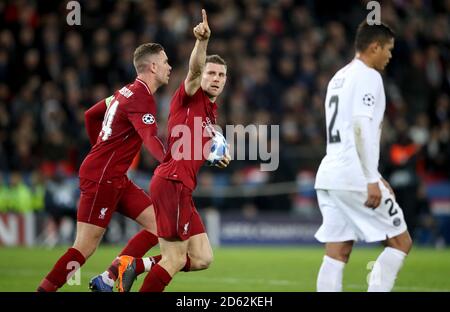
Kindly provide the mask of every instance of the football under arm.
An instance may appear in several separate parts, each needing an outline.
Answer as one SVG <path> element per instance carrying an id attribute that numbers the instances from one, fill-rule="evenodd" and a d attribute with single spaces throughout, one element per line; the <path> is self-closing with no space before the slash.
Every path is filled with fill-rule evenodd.
<path id="1" fill-rule="evenodd" d="M 353 123 L 353 130 L 355 138 L 355 142 L 358 155 L 360 159 L 363 171 L 364 174 L 368 183 L 374 183 L 380 181 L 380 175 L 378 172 L 378 165 L 376 161 L 375 162 L 376 157 L 374 157 L 374 137 L 370 130 L 371 128 L 372 118 L 365 116 L 354 116 L 352 121 Z"/>
<path id="2" fill-rule="evenodd" d="M 97 139 L 102 127 L 102 123 L 107 107 L 105 100 L 105 98 L 94 105 L 85 112 L 85 126 L 90 142 L 92 146 L 96 143 Z"/>
<path id="3" fill-rule="evenodd" d="M 163 144 L 159 138 L 151 133 L 151 130 L 148 128 L 141 128 L 137 131 L 143 142 L 143 143 L 146 148 L 155 159 L 160 163 L 162 163 L 166 152 Z"/>

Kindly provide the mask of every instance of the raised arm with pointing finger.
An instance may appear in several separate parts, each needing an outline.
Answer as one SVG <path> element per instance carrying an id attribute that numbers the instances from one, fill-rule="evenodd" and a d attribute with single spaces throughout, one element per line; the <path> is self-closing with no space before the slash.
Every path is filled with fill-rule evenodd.
<path id="1" fill-rule="evenodd" d="M 188 95 L 191 96 L 200 88 L 201 82 L 201 77 L 203 70 L 205 66 L 206 56 L 206 52 L 209 39 L 211 32 L 208 24 L 206 12 L 203 8 L 202 13 L 202 22 L 197 25 L 193 30 L 194 35 L 197 39 L 189 60 L 189 71 L 185 80 L 185 90 Z"/>

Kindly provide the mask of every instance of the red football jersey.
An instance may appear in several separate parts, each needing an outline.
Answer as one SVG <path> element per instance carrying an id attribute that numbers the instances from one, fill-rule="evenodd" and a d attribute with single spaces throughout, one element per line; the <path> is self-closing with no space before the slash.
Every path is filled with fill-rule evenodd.
<path id="1" fill-rule="evenodd" d="M 212 125 L 216 123 L 217 111 L 217 104 L 211 102 L 203 90 L 200 87 L 195 94 L 190 96 L 185 93 L 184 80 L 180 86 L 172 97 L 168 122 L 168 149 L 164 161 L 155 169 L 155 174 L 163 178 L 180 181 L 189 189 L 194 190 L 197 183 L 196 176 L 201 167 L 205 161 L 208 154 L 203 153 L 203 149 L 207 150 L 207 144 L 210 143 L 212 133 L 214 129 Z M 183 132 L 182 126 L 188 126 L 190 137 L 182 137 L 187 134 Z M 180 157 L 181 153 L 189 157 Z M 173 151 L 177 151 L 177 155 L 173 155 Z"/>
<path id="2" fill-rule="evenodd" d="M 96 142 L 80 167 L 79 174 L 80 178 L 83 178 L 98 182 L 102 182 L 109 179 L 123 176 L 129 168 L 134 158 L 142 145 L 142 140 L 137 131 L 143 128 L 152 135 L 157 136 L 156 107 L 154 99 L 146 83 L 137 78 L 133 83 L 127 85 L 121 89 L 115 92 L 104 117 L 102 127 Z"/>

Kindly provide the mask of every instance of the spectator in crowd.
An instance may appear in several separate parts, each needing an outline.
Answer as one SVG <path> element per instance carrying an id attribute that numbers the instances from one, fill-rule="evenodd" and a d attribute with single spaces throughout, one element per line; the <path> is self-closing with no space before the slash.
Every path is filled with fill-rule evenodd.
<path id="1" fill-rule="evenodd" d="M 120 1 L 116 2 L 95 0 L 82 1 L 82 26 L 67 26 L 65 2 L 53 1 L 10 0 L 0 6 L 0 172 L 20 171 L 24 174 L 41 171 L 51 179 L 59 167 L 74 175 L 89 146 L 81 115 L 89 106 L 132 80 L 134 73 L 129 61 L 134 47 L 145 41 L 159 41 L 166 47 L 175 69 L 185 68 L 191 42 L 189 25 L 198 19 L 199 5 L 198 1 Z M 229 89 L 224 93 L 220 124 L 260 124 L 262 117 L 266 124 L 280 124 L 280 157 L 283 166 L 260 184 L 289 181 L 301 170 L 316 170 L 324 151 L 325 142 L 323 105 L 326 83 L 336 70 L 351 59 L 350 39 L 357 23 L 368 13 L 361 1 L 347 1 L 334 4 L 328 1 L 235 1 L 205 2 L 216 35 L 209 52 L 221 54 L 229 63 Z M 450 91 L 449 14 L 450 7 L 439 1 L 384 1 L 382 5 L 382 16 L 396 31 L 395 57 L 386 74 L 387 115 L 383 154 L 410 139 L 419 146 L 415 156 L 421 156 L 419 171 L 414 164 L 407 165 L 417 188 L 417 180 L 445 180 L 450 178 L 450 112 L 449 95 Z M 238 186 L 250 183 L 245 174 L 255 166 L 255 161 L 233 162 L 225 180 Z M 246 199 L 222 202 L 221 206 L 236 210 L 251 206 L 260 210 L 278 209 L 277 201 Z M 171 84 L 157 96 L 163 119 L 167 119 L 169 98 L 184 76 L 174 69 Z M 146 170 L 155 166 L 143 157 L 137 169 Z M 399 119 L 406 123 L 407 130 L 396 127 Z M 166 125 L 162 122 L 159 128 L 165 132 Z M 225 181 L 214 178 L 214 185 Z M 396 170 L 405 165 L 396 163 Z"/>

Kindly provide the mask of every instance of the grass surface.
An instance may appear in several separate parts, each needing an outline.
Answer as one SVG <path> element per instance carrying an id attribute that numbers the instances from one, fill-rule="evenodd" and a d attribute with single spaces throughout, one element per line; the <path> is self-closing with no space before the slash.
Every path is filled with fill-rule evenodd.
<path id="1" fill-rule="evenodd" d="M 283 292 L 314 291 L 318 272 L 324 251 L 319 247 L 278 247 L 242 247 L 238 248 L 224 247 L 215 249 L 215 261 L 208 270 L 178 274 L 166 289 L 168 291 L 182 292 L 187 291 L 226 292 L 230 291 Z M 39 283 L 66 249 L 62 247 L 53 249 L 33 248 L 10 248 L 0 247 L 0 291 L 34 291 Z M 400 273 L 394 291 L 450 291 L 450 250 L 441 250 L 413 248 Z M 345 270 L 344 277 L 344 291 L 365 291 L 367 287 L 366 279 L 369 272 L 367 268 L 370 261 L 374 261 L 382 249 L 378 248 L 360 248 L 356 247 Z M 91 277 L 104 271 L 120 249 L 106 246 L 101 246 L 82 268 L 80 285 L 64 286 L 61 291 L 74 291 L 81 292 L 88 291 L 88 282 Z M 138 291 L 145 275 L 141 275 L 133 287 L 133 291 Z M 157 254 L 155 249 L 151 254 Z"/>

